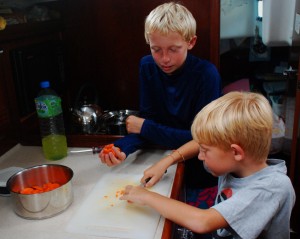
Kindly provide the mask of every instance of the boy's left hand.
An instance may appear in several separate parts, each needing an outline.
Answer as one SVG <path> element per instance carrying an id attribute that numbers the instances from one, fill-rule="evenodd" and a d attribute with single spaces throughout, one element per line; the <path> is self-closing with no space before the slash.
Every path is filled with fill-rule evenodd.
<path id="1" fill-rule="evenodd" d="M 163 161 L 159 161 L 157 162 L 148 168 L 144 171 L 144 174 L 141 180 L 141 183 L 144 183 L 145 187 L 148 188 L 149 188 L 153 186 L 160 181 L 163 176 L 167 171 L 168 165 Z"/>
<path id="2" fill-rule="evenodd" d="M 119 148 L 113 147 L 112 146 L 112 151 L 113 149 L 114 153 L 110 152 L 108 153 L 104 153 L 103 150 L 99 153 L 99 157 L 102 163 L 103 163 L 110 167 L 115 166 L 120 164 L 125 160 L 126 156 L 126 154 L 118 149 Z"/>

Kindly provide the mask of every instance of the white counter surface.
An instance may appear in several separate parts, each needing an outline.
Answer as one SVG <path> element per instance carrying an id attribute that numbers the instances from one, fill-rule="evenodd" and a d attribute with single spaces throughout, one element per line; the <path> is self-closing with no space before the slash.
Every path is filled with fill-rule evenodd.
<path id="1" fill-rule="evenodd" d="M 18 145 L 0 157 L 0 169 L 4 169 L 10 167 L 20 167 L 24 168 L 42 164 L 52 163 L 65 165 L 71 168 L 74 172 L 74 176 L 72 180 L 74 195 L 74 201 L 68 209 L 60 214 L 48 219 L 38 220 L 32 220 L 24 219 L 16 215 L 13 211 L 10 198 L 9 196 L 0 196 L 0 239 L 16 239 L 20 238 L 25 239 L 54 239 L 79 239 L 83 238 L 88 239 L 98 239 L 103 237 L 71 233 L 66 230 L 68 224 L 94 187 L 104 174 L 108 175 L 111 173 L 125 173 L 129 171 L 138 174 L 142 177 L 144 170 L 169 152 L 164 150 L 148 150 L 136 152 L 128 157 L 124 163 L 116 167 L 110 168 L 100 162 L 97 154 L 87 153 L 69 154 L 66 158 L 56 161 L 49 161 L 44 158 L 41 147 Z M 161 238 L 162 231 L 164 223 L 164 218 L 160 217 L 154 239 Z M 168 169 L 168 174 L 175 175 L 176 167 L 175 165 Z M 85 148 L 69 148 L 69 150 L 79 150 Z"/>

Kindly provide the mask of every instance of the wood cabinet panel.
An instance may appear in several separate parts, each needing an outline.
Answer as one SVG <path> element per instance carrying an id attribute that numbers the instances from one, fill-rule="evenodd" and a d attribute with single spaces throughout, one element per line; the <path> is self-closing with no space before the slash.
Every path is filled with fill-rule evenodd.
<path id="1" fill-rule="evenodd" d="M 69 80 L 70 99 L 70 103 L 74 102 L 79 87 L 86 81 L 92 82 L 98 90 L 100 97 L 100 104 L 105 109 L 138 109 L 138 67 L 140 58 L 145 55 L 150 54 L 149 46 L 145 43 L 144 34 L 144 22 L 146 15 L 159 4 L 168 1 L 154 0 L 100 0 L 76 0 L 78 1 L 67 0 L 66 24 L 65 37 L 67 47 Z M 185 0 L 181 1 L 193 14 L 197 22 L 197 31 L 198 41 L 192 52 L 196 55 L 211 61 L 218 67 L 219 65 L 219 32 L 220 28 L 219 17 L 220 6 L 219 0 Z"/>
<path id="2" fill-rule="evenodd" d="M 24 117 L 20 117 L 18 107 L 12 70 L 8 52 L 11 49 L 41 42 L 51 39 L 64 39 L 67 58 L 65 68 L 67 83 L 67 93 L 64 97 L 63 102 L 66 108 L 73 106 L 76 98 L 76 94 L 83 83 L 91 82 L 99 93 L 99 104 L 104 109 L 138 109 L 139 98 L 138 85 L 138 68 L 140 57 L 150 53 L 149 46 L 145 43 L 144 34 L 144 21 L 147 14 L 158 5 L 168 1 L 156 0 L 100 0 L 65 0 L 62 7 L 66 10 L 62 21 L 57 21 L 29 24 L 23 24 L 19 26 L 13 26 L 0 33 L 2 45 L 6 44 L 7 51 L 5 56 L 6 72 L 4 76 L 0 64 L 1 90 L 4 83 L 6 88 L 1 94 L 7 94 L 10 106 L 6 108 L 6 103 L 0 104 L 1 129 L 8 129 L 6 122 L 13 126 L 17 140 L 25 145 L 39 144 L 39 137 L 36 117 L 34 113 Z M 188 7 L 196 18 L 198 42 L 192 52 L 196 55 L 211 61 L 218 67 L 219 63 L 219 18 L 220 4 L 219 0 L 183 0 L 182 3 Z M 113 140 L 114 136 L 84 137 L 73 135 L 69 136 L 70 145 L 91 145 L 99 141 L 107 142 Z M 1 102 L 6 97 L 2 95 Z"/>
<path id="3" fill-rule="evenodd" d="M 11 35 L 11 31 L 5 32 L 1 32 L 6 34 L 4 38 L 0 40 L 0 49 L 2 49 L 2 53 L 0 55 L 0 155 L 5 152 L 17 143 L 22 143 L 27 141 L 27 139 L 32 143 L 35 139 L 35 144 L 40 143 L 40 139 L 39 130 L 35 113 L 35 111 L 23 117 L 20 114 L 22 106 L 18 105 L 16 89 L 17 84 L 14 80 L 14 74 L 10 52 L 15 49 L 50 41 L 59 40 L 61 35 L 59 31 L 55 32 L 38 31 L 34 34 L 21 36 L 23 35 L 15 29 L 16 35 Z M 26 26 L 26 29 L 31 29 L 30 26 Z M 7 38 L 11 40 L 2 40 Z M 22 26 L 20 26 L 22 30 Z"/>
<path id="4" fill-rule="evenodd" d="M 7 59 L 8 55 L 5 47 L 0 46 L 0 156 L 4 153 L 9 149 L 18 143 L 18 140 L 15 121 L 13 115 L 13 110 L 17 110 L 13 106 L 11 101 L 6 81 L 4 80 L 10 68 L 7 63 Z"/>

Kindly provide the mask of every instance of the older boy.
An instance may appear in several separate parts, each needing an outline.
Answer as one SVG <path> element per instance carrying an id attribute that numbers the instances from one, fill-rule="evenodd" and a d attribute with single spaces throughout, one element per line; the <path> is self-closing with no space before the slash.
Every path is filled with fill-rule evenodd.
<path id="1" fill-rule="evenodd" d="M 221 80 L 217 70 L 214 65 L 205 60 L 195 57 L 187 52 L 195 46 L 197 40 L 196 31 L 196 22 L 190 11 L 185 7 L 177 3 L 171 2 L 160 5 L 150 12 L 145 21 L 145 38 L 150 47 L 151 55 L 146 56 L 141 59 L 139 76 L 140 80 L 140 117 L 130 116 L 127 119 L 127 130 L 129 134 L 123 138 L 114 142 L 115 146 L 121 149 L 122 151 L 115 150 L 116 155 L 99 153 L 100 161 L 110 166 L 121 164 L 128 155 L 145 146 L 151 144 L 164 146 L 171 149 L 179 147 L 192 139 L 190 127 L 195 116 L 204 106 L 221 95 Z M 185 177 L 188 188 L 195 188 L 197 198 L 199 189 L 212 187 L 217 185 L 216 179 L 206 172 L 194 154 L 194 159 L 189 161 L 186 165 Z M 195 179 L 200 170 L 203 179 L 196 181 Z M 217 189 L 209 191 L 212 198 L 214 198 Z M 205 202 L 203 207 L 211 206 Z M 205 190 L 200 193 L 207 194 Z M 193 198 L 188 200 L 197 200 Z"/>
<path id="2" fill-rule="evenodd" d="M 286 173 L 287 169 L 283 160 L 275 159 L 267 159 L 272 135 L 272 110 L 266 98 L 260 94 L 252 93 L 231 92 L 212 102 L 202 109 L 197 115 L 192 125 L 192 132 L 194 140 L 194 144 L 185 145 L 178 149 L 184 157 L 199 150 L 199 158 L 211 174 L 219 177 L 218 190 L 218 195 L 214 206 L 205 210 L 189 206 L 184 203 L 165 197 L 141 187 L 127 186 L 124 195 L 121 199 L 152 207 L 165 217 L 197 233 L 213 232 L 213 238 L 253 238 L 286 239 L 290 237 L 290 218 L 292 209 L 295 202 L 295 195 L 293 187 Z M 153 186 L 162 176 L 167 167 L 181 160 L 181 157 L 166 157 L 145 171 L 142 181 L 151 176 L 151 179 L 146 186 Z"/>

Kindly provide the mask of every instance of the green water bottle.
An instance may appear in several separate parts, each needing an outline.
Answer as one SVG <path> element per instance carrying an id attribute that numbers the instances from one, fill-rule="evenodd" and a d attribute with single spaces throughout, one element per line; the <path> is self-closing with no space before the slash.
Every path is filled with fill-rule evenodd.
<path id="1" fill-rule="evenodd" d="M 50 84 L 49 81 L 44 81 L 40 83 L 41 90 L 38 95 L 35 99 L 36 108 L 38 117 L 39 118 L 40 132 L 42 140 L 42 146 L 44 155 L 46 159 L 51 160 L 58 160 L 63 158 L 67 156 L 67 142 L 65 132 L 64 124 L 63 113 L 61 105 L 61 99 L 54 90 L 50 88 Z"/>

